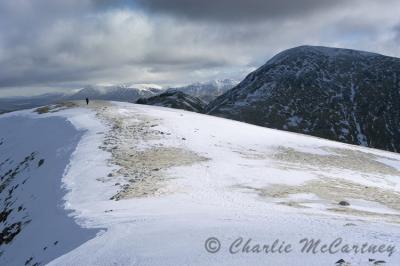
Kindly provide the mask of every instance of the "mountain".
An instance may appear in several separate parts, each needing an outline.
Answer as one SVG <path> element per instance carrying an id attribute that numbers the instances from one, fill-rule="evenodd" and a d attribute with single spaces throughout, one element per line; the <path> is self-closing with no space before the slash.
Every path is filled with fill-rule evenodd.
<path id="1" fill-rule="evenodd" d="M 138 104 L 143 104 L 150 105 L 167 107 L 202 113 L 205 109 L 206 105 L 202 100 L 177 90 L 169 90 L 159 95 L 148 98 L 142 98 L 137 101 Z"/>
<path id="2" fill-rule="evenodd" d="M 224 79 L 222 80 L 215 80 L 207 82 L 200 82 L 185 86 L 176 88 L 171 88 L 168 90 L 176 91 L 180 91 L 200 99 L 207 103 L 213 100 L 227 91 L 233 88 L 238 82 L 231 79 Z"/>
<path id="3" fill-rule="evenodd" d="M 256 126 L 231 120 L 174 109 L 118 102 L 91 102 L 88 106 L 80 101 L 50 106 L 0 115 L 0 265 L 96 266 L 101 265 L 160 265 L 165 266 L 188 265 L 288 265 L 292 266 L 349 265 L 398 265 L 400 254 L 397 249 L 400 245 L 400 154 L 340 143 L 303 135 Z"/>
<path id="4" fill-rule="evenodd" d="M 155 95 L 161 92 L 162 90 L 158 88 L 142 88 L 140 89 L 122 85 L 117 86 L 90 86 L 82 89 L 76 93 L 67 98 L 69 100 L 81 100 L 87 98 L 95 100 L 121 101 L 128 102 L 136 102 L 139 98 L 144 97 L 150 97 Z"/>
<path id="5" fill-rule="evenodd" d="M 400 59 L 367 52 L 345 49 L 309 46 L 299 46 L 282 52 L 274 57 L 261 67 L 249 75 L 239 84 L 234 88 L 210 103 L 207 108 L 207 113 L 271 128 L 281 129 L 316 136 L 333 140 L 391 151 L 400 152 Z"/>

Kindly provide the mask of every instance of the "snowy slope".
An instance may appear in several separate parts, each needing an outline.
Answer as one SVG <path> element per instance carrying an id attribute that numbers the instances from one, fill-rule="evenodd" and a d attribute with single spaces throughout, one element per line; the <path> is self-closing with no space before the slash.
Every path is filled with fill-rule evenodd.
<path id="1" fill-rule="evenodd" d="M 96 235 L 95 230 L 84 230 L 77 225 L 73 218 L 69 217 L 63 206 L 62 197 L 66 192 L 62 187 L 61 179 L 73 153 L 83 132 L 77 129 L 63 117 L 37 115 L 25 111 L 1 116 L 0 121 L 0 177 L 1 181 L 0 190 L 0 228 L 2 238 L 0 244 L 0 265 L 36 265 L 45 263 L 75 248 Z M 81 113 L 77 110 L 67 112 L 71 118 L 75 115 Z"/>
<path id="2" fill-rule="evenodd" d="M 52 260 L 48 265 L 333 265 L 341 259 L 354 265 L 376 265 L 375 261 L 384 260 L 386 265 L 395 265 L 399 261 L 400 229 L 400 155 L 387 152 L 353 146 L 189 112 L 159 107 L 107 102 L 94 102 L 87 108 L 78 102 L 74 107 L 44 110 L 37 115 L 27 111 L 0 116 L 0 123 L 8 128 L 0 127 L 2 163 L 9 156 L 16 162 L 31 152 L 37 152 L 30 171 L 17 173 L 14 180 L 22 180 L 30 172 L 32 176 L 24 186 L 20 184 L 12 196 L 19 202 L 32 192 L 39 198 L 25 207 L 31 220 L 10 243 L 0 245 L 2 252 L 0 259 L 10 265 L 18 265 L 27 255 L 35 258 L 26 265 Z M 343 239 L 341 245 L 385 245 L 381 252 L 347 253 L 345 248 L 334 254 L 318 251 L 314 254 L 302 253 L 300 242 L 304 238 L 312 238 L 328 244 L 339 238 Z M 35 237 L 35 245 L 29 242 L 35 221 L 40 219 L 42 226 L 50 229 L 53 224 L 65 227 L 52 219 L 57 216 L 63 222 L 72 216 L 78 227 L 54 230 L 59 233 L 57 246 L 53 242 L 53 230 Z M 246 252 L 244 242 L 249 242 L 254 251 L 257 245 L 273 245 L 274 240 L 282 247 L 292 244 L 287 252 L 271 251 L 267 253 Z M 65 190 L 52 196 L 53 190 L 42 187 L 52 179 L 62 183 Z M 59 250 L 46 257 L 40 249 L 48 243 L 53 243 Z M 222 247 L 215 253 L 206 252 L 206 245 L 212 252 L 218 247 L 216 242 L 204 242 L 211 237 L 218 238 Z M 36 130 L 23 132 L 14 125 L 38 125 Z M 49 138 L 49 145 L 30 139 L 31 133 L 44 139 Z M 12 147 L 18 140 L 22 141 L 14 155 Z M 6 219 L 7 223 L 25 218 L 13 214 L 13 220 Z M 68 164 L 64 173 L 54 170 L 66 166 L 66 160 Z M 9 167 L 1 166 L 0 175 L 4 174 Z M 37 168 L 40 158 L 45 158 L 44 164 Z M 72 243 L 68 247 L 59 245 L 65 241 Z M 340 201 L 349 202 L 349 206 L 338 205 Z M 39 175 L 47 180 L 34 179 L 34 175 Z M 40 209 L 55 209 L 54 214 Z M 233 249 L 233 255 L 228 251 L 233 242 Z M 2 200 L 8 193 L 1 191 Z M 16 253 L 23 254 L 24 258 L 17 257 Z M 52 200 L 39 201 L 40 197 Z M 64 156 L 59 161 L 57 154 Z M 64 142 L 64 148 L 57 147 Z"/>

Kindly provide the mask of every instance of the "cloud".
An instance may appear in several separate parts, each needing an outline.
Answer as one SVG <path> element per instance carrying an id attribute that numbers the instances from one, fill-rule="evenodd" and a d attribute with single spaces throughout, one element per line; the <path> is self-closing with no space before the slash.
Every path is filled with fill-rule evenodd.
<path id="1" fill-rule="evenodd" d="M 347 2 L 341 0 L 337 1 L 325 0 L 298 0 L 294 1 L 290 0 L 219 0 L 210 1 L 188 0 L 137 0 L 138 4 L 142 7 L 150 11 L 171 14 L 184 17 L 191 19 L 201 19 L 221 21 L 252 21 L 267 20 L 279 18 L 297 17 L 324 9 L 326 10 L 333 7 Z"/>
<path id="2" fill-rule="evenodd" d="M 106 0 L 0 0 L 0 97 L 2 90 L 23 87 L 35 90 L 41 87 L 51 87 L 74 88 L 88 84 L 105 83 L 157 83 L 163 85 L 188 83 L 210 79 L 230 77 L 240 79 L 253 69 L 261 65 L 277 52 L 295 46 L 305 44 L 343 47 L 373 51 L 396 56 L 400 56 L 400 49 L 398 45 L 400 21 L 396 12 L 400 7 L 399 1 L 389 0 L 384 4 L 380 1 L 371 0 L 337 1 L 318 1 L 304 0 L 294 1 L 250 0 L 246 1 L 220 0 L 211 1 L 173 0 L 139 0 L 135 1 L 123 0 L 112 1 Z"/>
<path id="3" fill-rule="evenodd" d="M 396 25 L 395 25 L 393 29 L 394 31 L 394 40 L 398 42 L 400 42 L 400 23 Z"/>

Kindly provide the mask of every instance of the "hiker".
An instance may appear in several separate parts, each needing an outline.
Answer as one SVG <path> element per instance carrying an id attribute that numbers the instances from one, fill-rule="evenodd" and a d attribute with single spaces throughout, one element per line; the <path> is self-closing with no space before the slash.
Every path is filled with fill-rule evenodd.
<path id="1" fill-rule="evenodd" d="M 88 106 L 89 103 L 89 98 L 86 98 L 86 102 Z"/>

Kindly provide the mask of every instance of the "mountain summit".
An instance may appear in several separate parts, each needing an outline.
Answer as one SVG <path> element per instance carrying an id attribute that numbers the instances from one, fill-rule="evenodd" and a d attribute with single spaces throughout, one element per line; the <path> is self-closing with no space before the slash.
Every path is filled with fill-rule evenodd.
<path id="1" fill-rule="evenodd" d="M 250 74 L 238 85 L 209 104 L 207 108 L 207 113 L 263 126 L 307 134 L 339 141 L 393 151 L 400 151 L 400 59 L 367 52 L 346 49 L 311 46 L 300 46 L 282 52 L 275 56 L 264 65 Z"/>

